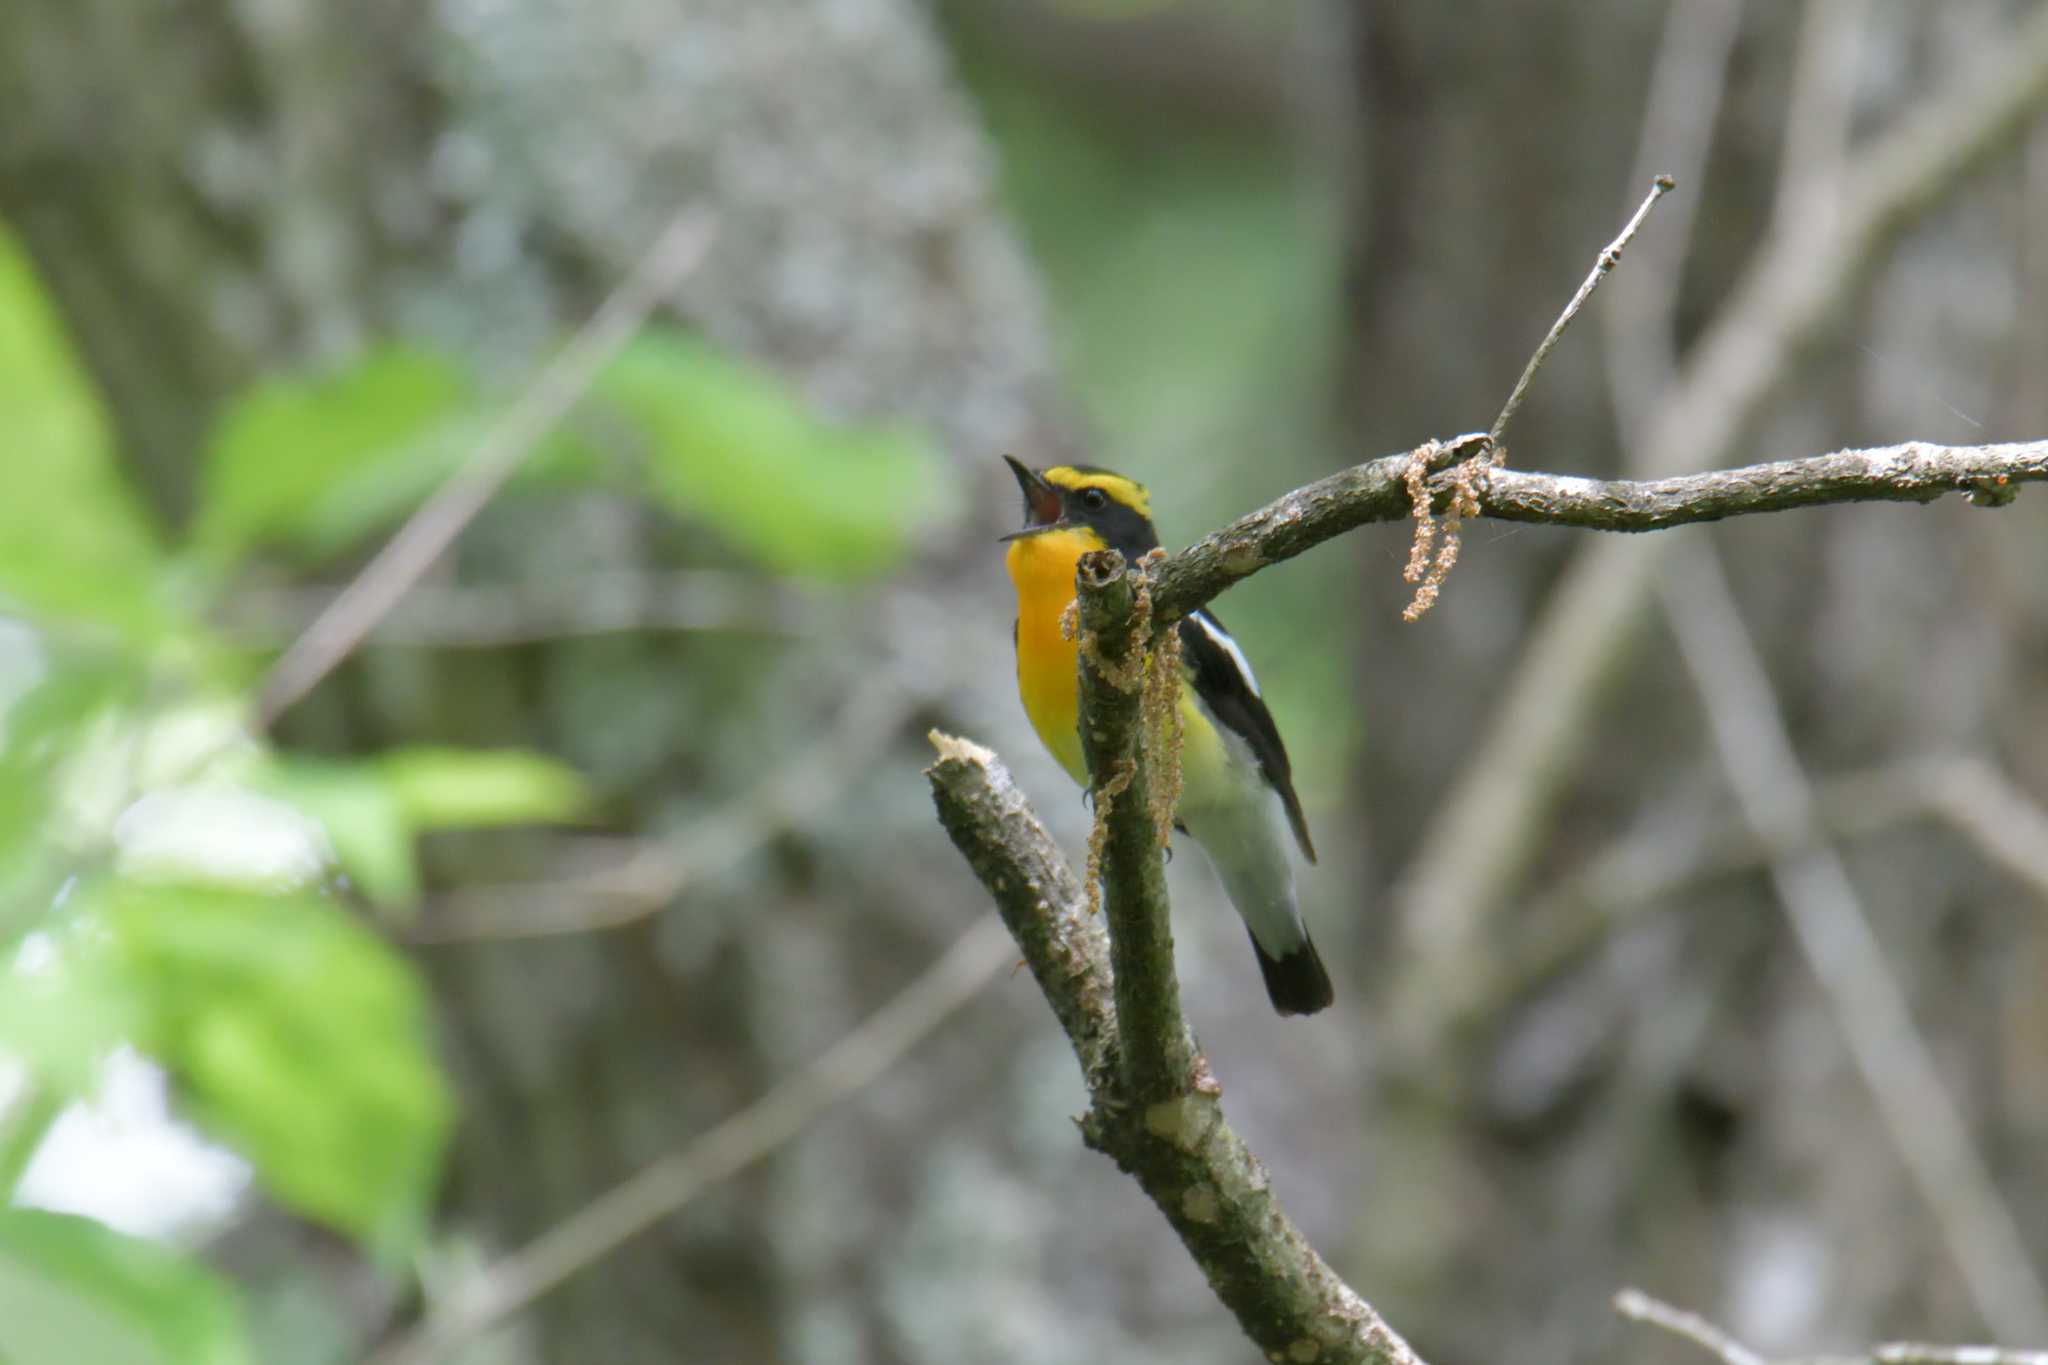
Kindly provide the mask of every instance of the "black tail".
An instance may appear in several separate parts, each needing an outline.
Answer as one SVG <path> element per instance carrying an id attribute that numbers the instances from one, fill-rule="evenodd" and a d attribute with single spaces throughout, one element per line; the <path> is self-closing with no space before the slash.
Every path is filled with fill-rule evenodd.
<path id="1" fill-rule="evenodd" d="M 1312 942 L 1305 937 L 1294 952 L 1280 958 L 1271 957 L 1253 938 L 1253 944 L 1271 1002 L 1278 1013 L 1284 1016 L 1314 1014 L 1331 1005 L 1335 999 L 1331 981 Z"/>

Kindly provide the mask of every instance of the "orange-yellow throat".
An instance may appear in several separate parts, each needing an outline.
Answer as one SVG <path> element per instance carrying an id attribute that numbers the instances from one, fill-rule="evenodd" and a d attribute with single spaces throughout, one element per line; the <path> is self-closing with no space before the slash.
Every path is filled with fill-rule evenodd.
<path id="1" fill-rule="evenodd" d="M 1075 595 L 1075 572 L 1079 556 L 1106 546 L 1094 530 L 1084 527 L 1033 534 L 1011 542 L 1005 561 L 1018 595 L 1016 650 L 1020 693 L 1027 715 L 1040 739 L 1077 784 L 1087 788 L 1089 779 L 1078 726 L 1078 644 L 1062 635 L 1061 622 Z M 1228 795 L 1227 758 L 1223 739 L 1188 687 L 1182 687 L 1178 702 L 1182 733 L 1183 808 Z"/>
<path id="2" fill-rule="evenodd" d="M 1043 743 L 1077 783 L 1087 786 L 1088 777 L 1078 729 L 1077 644 L 1061 634 L 1061 620 L 1075 597 L 1075 573 L 1079 557 L 1106 545 L 1091 528 L 1072 528 L 1030 535 L 1011 541 L 1005 560 L 1018 596 L 1017 661 L 1020 692 L 1027 715 Z"/>

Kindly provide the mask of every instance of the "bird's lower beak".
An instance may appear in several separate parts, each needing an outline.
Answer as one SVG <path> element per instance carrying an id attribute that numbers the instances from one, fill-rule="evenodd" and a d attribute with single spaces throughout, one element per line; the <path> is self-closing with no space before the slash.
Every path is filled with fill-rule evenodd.
<path id="1" fill-rule="evenodd" d="M 1063 502 L 1058 489 L 1013 457 L 1005 455 L 1004 459 L 1016 478 L 1023 495 L 1026 524 L 1023 530 L 1003 539 L 1011 539 L 1048 529 L 1059 522 L 1063 513 Z"/>

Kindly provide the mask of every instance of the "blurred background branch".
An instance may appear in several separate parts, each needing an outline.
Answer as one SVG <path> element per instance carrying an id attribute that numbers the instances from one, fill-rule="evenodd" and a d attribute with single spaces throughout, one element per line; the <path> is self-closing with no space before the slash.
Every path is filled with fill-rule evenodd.
<path id="1" fill-rule="evenodd" d="M 455 1301 L 431 1314 L 419 1327 L 374 1353 L 369 1365 L 430 1365 L 451 1355 L 490 1328 L 681 1209 L 707 1187 L 735 1175 L 803 1131 L 827 1108 L 866 1088 L 970 1001 L 1011 958 L 1010 942 L 998 919 L 983 919 L 874 1014 L 803 1069 L 727 1120 L 550 1227 L 543 1236 L 485 1269 Z"/>
<path id="2" fill-rule="evenodd" d="M 2017 133 L 2048 98 L 2048 12 L 2035 12 L 1879 136 L 1851 154 L 1832 213 L 1781 218 L 1727 302 L 1687 355 L 1670 391 L 1656 400 L 1634 446 L 1633 469 L 1652 477 L 1723 465 L 1764 404 L 1796 372 L 1796 360 L 1838 318 L 1851 290 L 1905 228 Z M 1581 548 L 1537 620 L 1499 708 L 1403 879 L 1398 914 L 1409 959 L 1389 1015 L 1427 1039 L 1432 1010 L 1453 1003 L 1466 960 L 1488 951 L 1486 927 L 1542 842 L 1543 817 L 1588 739 L 1592 714 L 1633 634 L 1653 579 L 1655 548 L 1598 543 Z"/>
<path id="3" fill-rule="evenodd" d="M 1827 994 L 1839 1027 L 1908 1171 L 1941 1228 L 1978 1309 L 2001 1341 L 2017 1343 L 2048 1339 L 2048 1297 L 2019 1232 L 1920 1033 L 1840 858 L 1818 837 L 1812 792 L 1785 729 L 1782 714 L 1717 562 L 1709 551 L 1696 550 L 1668 566 L 1662 600 L 1709 717 L 1718 752 L 1753 837 L 1788 847 L 1771 861 L 1771 879 L 1811 970 Z"/>
<path id="4" fill-rule="evenodd" d="M 265 728 L 342 662 L 416 585 L 596 381 L 600 373 L 686 275 L 702 261 L 712 242 L 712 219 L 701 211 L 679 212 L 635 269 L 520 395 L 450 479 L 437 489 L 276 660 L 259 698 L 256 727 Z"/>
<path id="5" fill-rule="evenodd" d="M 1695 1345 L 1729 1365 L 1767 1365 L 1767 1358 L 1755 1352 L 1706 1319 L 1631 1288 L 1619 1292 L 1614 1299 L 1615 1312 L 1626 1319 L 1655 1326 Z M 1848 1365 L 1852 1362 L 1868 1362 L 1872 1365 L 2044 1365 L 2048 1360 L 2048 1352 L 1981 1346 L 1957 1346 L 1898 1342 L 1881 1344 L 1860 1355 L 1788 1357 L 1815 1365 Z"/>

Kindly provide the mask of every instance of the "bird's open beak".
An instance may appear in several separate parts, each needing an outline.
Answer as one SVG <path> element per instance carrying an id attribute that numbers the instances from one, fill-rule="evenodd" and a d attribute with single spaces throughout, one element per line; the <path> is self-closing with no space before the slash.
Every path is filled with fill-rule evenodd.
<path id="1" fill-rule="evenodd" d="M 1061 521 L 1064 508 L 1059 490 L 1013 457 L 1005 455 L 1004 459 L 1015 476 L 1023 494 L 1026 524 L 1023 529 L 1000 539 L 1009 540 L 1051 529 Z"/>

